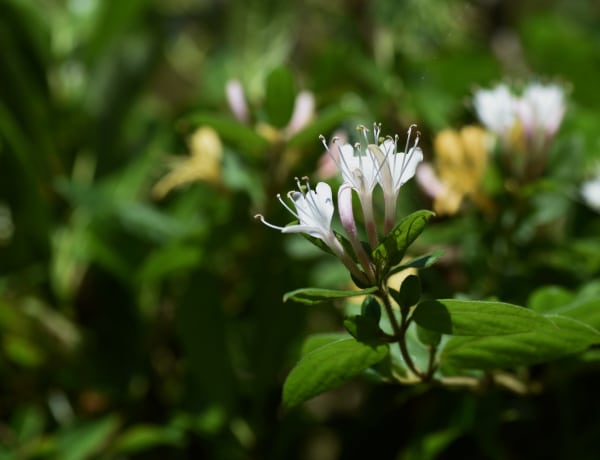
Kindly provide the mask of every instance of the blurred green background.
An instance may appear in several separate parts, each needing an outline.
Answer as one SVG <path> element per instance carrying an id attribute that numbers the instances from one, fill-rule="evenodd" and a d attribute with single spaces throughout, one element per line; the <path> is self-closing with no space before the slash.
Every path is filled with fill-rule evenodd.
<path id="1" fill-rule="evenodd" d="M 323 147 L 318 138 L 343 128 L 353 136 L 356 123 L 383 122 L 383 132 L 403 134 L 410 123 L 418 123 L 426 159 L 437 131 L 476 122 L 470 99 L 474 90 L 502 81 L 525 82 L 535 79 L 558 81 L 569 89 L 567 116 L 554 146 L 553 174 L 560 198 L 539 203 L 553 216 L 568 212 L 568 234 L 549 255 L 545 246 L 531 259 L 522 247 L 512 255 L 515 270 L 507 275 L 505 264 L 482 275 L 481 221 L 433 222 L 429 244 L 465 244 L 473 264 L 460 273 L 447 266 L 430 270 L 422 283 L 432 296 L 465 293 L 524 303 L 536 287 L 553 283 L 575 291 L 600 274 L 600 221 L 577 197 L 577 186 L 600 158 L 600 26 L 600 6 L 597 1 L 391 0 L 270 1 L 184 0 L 0 0 L 0 459 L 308 459 L 561 458 L 594 459 L 599 457 L 600 412 L 598 354 L 523 370 L 544 383 L 538 393 L 524 397 L 492 388 L 481 392 L 354 382 L 285 414 L 280 407 L 281 387 L 306 333 L 341 329 L 342 313 L 335 305 L 310 307 L 282 302 L 283 292 L 306 286 L 338 287 L 348 281 L 340 263 L 309 248 L 298 236 L 280 235 L 252 219 L 258 211 L 282 226 L 288 218 L 274 196 L 294 187 L 293 176 L 316 176 Z M 200 159 L 212 173 L 197 172 L 196 180 L 157 194 L 156 185 L 173 168 L 189 167 L 189 136 L 202 126 L 213 126 L 221 140 L 213 159 Z M 286 130 L 296 93 L 307 90 L 315 97 L 314 117 L 298 131 Z M 225 89 L 228 80 L 241 81 L 250 113 L 245 123 L 235 119 L 228 106 Z M 402 208 L 409 212 L 432 203 L 411 183 L 402 190 Z"/>

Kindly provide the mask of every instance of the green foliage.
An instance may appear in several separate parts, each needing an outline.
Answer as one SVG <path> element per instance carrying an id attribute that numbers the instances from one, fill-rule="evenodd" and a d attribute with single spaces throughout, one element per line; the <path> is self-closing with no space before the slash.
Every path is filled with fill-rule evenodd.
<path id="1" fill-rule="evenodd" d="M 381 318 L 381 306 L 375 297 L 371 296 L 367 296 L 363 302 L 361 308 L 361 315 L 349 315 L 344 321 L 344 325 L 350 334 L 358 341 L 367 344 L 373 345 L 388 341 L 384 333 L 379 326 Z"/>
<path id="2" fill-rule="evenodd" d="M 442 364 L 465 369 L 481 369 L 486 370 L 507 368 L 532 365 L 560 358 L 571 354 L 580 353 L 592 345 L 600 343 L 600 332 L 581 322 L 567 317 L 556 315 L 547 315 L 544 321 L 539 321 L 537 327 L 531 330 L 496 336 L 464 337 L 456 337 L 449 340 L 445 345 L 440 357 Z"/>
<path id="3" fill-rule="evenodd" d="M 266 89 L 265 110 L 269 120 L 276 127 L 281 128 L 285 126 L 290 120 L 294 107 L 295 88 L 294 87 L 293 77 L 290 71 L 286 67 L 282 67 L 273 70 L 266 79 Z"/>
<path id="4" fill-rule="evenodd" d="M 548 322 L 543 316 L 525 308 L 500 302 L 455 300 L 451 299 L 442 299 L 433 301 L 425 301 L 418 304 L 413 316 L 414 320 L 422 327 L 437 332 L 450 335 L 481 336 L 504 335 L 532 331 Z"/>
<path id="5" fill-rule="evenodd" d="M 373 251 L 373 259 L 377 267 L 379 276 L 383 279 L 398 265 L 400 264 L 408 248 L 417 238 L 423 231 L 428 220 L 435 215 L 430 211 L 422 210 L 413 213 L 405 217 L 399 222 Z"/>
<path id="6" fill-rule="evenodd" d="M 286 293 L 283 298 L 284 302 L 289 300 L 310 305 L 333 300 L 356 296 L 359 296 L 372 293 L 376 291 L 377 287 L 373 287 L 361 290 L 344 291 L 338 290 L 311 288 L 305 288 L 299 289 Z"/>
<path id="7" fill-rule="evenodd" d="M 326 456 L 344 458 L 598 458 L 599 409 L 596 396 L 600 318 L 600 216 L 581 197 L 580 184 L 592 176 L 598 159 L 598 9 L 591 0 L 512 3 L 422 0 L 417 2 L 237 2 L 234 8 L 223 8 L 222 2 L 4 0 L 0 23 L 0 458 L 5 459 L 211 458 L 217 460 L 270 459 Z M 293 186 L 295 176 L 327 181 L 337 191 L 340 177 L 323 167 L 320 135 L 357 141 L 355 125 L 381 122 L 385 133 L 402 135 L 410 124 L 417 123 L 426 163 L 436 157 L 436 132 L 476 123 L 471 97 L 474 89 L 505 80 L 522 87 L 530 79 L 561 82 L 569 89 L 565 122 L 547 143 L 542 175 L 529 182 L 513 177 L 499 146 L 490 154 L 481 189 L 465 197 L 457 214 L 431 216 L 432 199 L 412 180 L 401 187 L 396 212 L 404 218 L 371 252 L 380 289 L 350 278 L 343 265 L 329 255 L 304 249 L 290 250 L 286 239 L 251 219 L 259 211 L 270 222 L 287 222 L 276 196 Z M 209 162 L 189 136 L 201 127 L 213 127 L 222 143 L 212 181 L 201 177 Z M 229 79 L 241 80 L 249 117 L 240 121 L 227 109 L 225 86 Z M 299 91 L 311 91 L 317 106 L 297 132 L 287 130 Z M 281 390 L 286 408 L 359 377 L 360 381 L 296 411 L 281 411 Z M 490 384 L 508 375 L 538 395 L 516 394 Z M 152 190 L 158 181 L 174 172 L 182 181 L 160 200 Z M 408 269 L 419 271 L 399 286 L 392 276 Z M 447 388 L 446 379 L 471 383 L 458 390 Z M 380 294 L 389 291 L 401 308 L 386 304 Z M 336 233 L 346 252 L 355 257 L 348 239 Z M 406 354 L 396 343 L 398 333 L 406 338 Z M 409 361 L 427 377 L 421 385 Z M 308 238 L 318 248 L 329 251 L 320 239 Z M 378 215 L 380 190 L 376 187 L 374 208 Z M 355 296 L 369 295 L 360 306 Z"/>
<path id="8" fill-rule="evenodd" d="M 313 349 L 308 353 L 304 355 L 288 376 L 283 387 L 283 400 L 285 408 L 291 408 L 323 392 L 337 387 L 358 375 L 369 367 L 383 360 L 387 356 L 388 348 L 385 344 L 375 347 L 367 345 L 350 338 L 333 341 Z"/>
<path id="9" fill-rule="evenodd" d="M 419 277 L 415 275 L 408 275 L 403 281 L 398 292 L 391 291 L 394 298 L 400 307 L 406 309 L 416 305 L 420 299 L 421 295 L 421 287 Z"/>

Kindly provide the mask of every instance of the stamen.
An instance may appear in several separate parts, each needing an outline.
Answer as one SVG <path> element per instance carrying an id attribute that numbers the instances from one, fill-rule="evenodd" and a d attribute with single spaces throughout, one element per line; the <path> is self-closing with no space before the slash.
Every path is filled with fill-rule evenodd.
<path id="1" fill-rule="evenodd" d="M 376 121 L 373 125 L 373 133 L 374 140 L 376 144 L 379 144 L 379 137 L 381 130 L 381 123 L 376 123 Z"/>
<path id="2" fill-rule="evenodd" d="M 298 219 L 300 219 L 299 218 L 298 214 L 291 209 L 286 202 L 282 199 L 281 194 L 277 194 L 277 197 L 280 202 L 292 215 Z M 290 200 L 292 199 L 290 195 L 293 192 L 288 192 L 288 195 L 287 195 Z"/>
<path id="3" fill-rule="evenodd" d="M 281 231 L 285 228 L 284 227 L 280 227 L 267 222 L 262 214 L 257 214 L 254 217 L 255 219 L 259 219 L 263 224 L 271 228 Z"/>
<path id="4" fill-rule="evenodd" d="M 329 152 L 329 148 L 327 144 L 326 139 L 323 135 L 319 135 L 319 138 L 327 152 Z"/>

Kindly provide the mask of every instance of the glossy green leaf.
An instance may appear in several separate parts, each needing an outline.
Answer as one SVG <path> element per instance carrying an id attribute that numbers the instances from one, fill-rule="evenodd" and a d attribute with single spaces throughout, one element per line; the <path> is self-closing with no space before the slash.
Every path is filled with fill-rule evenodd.
<path id="1" fill-rule="evenodd" d="M 377 291 L 376 286 L 361 290 L 335 290 L 315 288 L 305 288 L 299 289 L 286 293 L 283 298 L 284 302 L 291 300 L 301 303 L 310 305 L 332 300 L 369 294 Z"/>
<path id="2" fill-rule="evenodd" d="M 265 108 L 270 123 L 279 128 L 283 128 L 289 122 L 294 109 L 295 97 L 295 86 L 292 73 L 286 68 L 282 67 L 272 71 L 267 78 Z"/>
<path id="3" fill-rule="evenodd" d="M 333 342 L 336 342 L 343 339 L 347 339 L 351 338 L 347 333 L 343 332 L 335 332 L 333 333 L 325 333 L 313 334 L 307 337 L 304 341 L 301 348 L 300 355 L 303 356 L 311 352 L 320 347 Z"/>
<path id="4" fill-rule="evenodd" d="M 548 323 L 545 317 L 529 309 L 506 303 L 489 301 L 479 301 L 442 299 L 421 302 L 414 311 L 413 318 L 418 325 L 429 330 L 450 335 L 479 336 L 502 335 L 532 331 Z"/>
<path id="5" fill-rule="evenodd" d="M 445 345 L 440 357 L 442 364 L 465 369 L 481 369 L 486 370 L 538 364 L 583 351 L 592 345 L 600 343 L 600 333 L 589 326 L 579 321 L 559 315 L 548 315 L 535 330 L 507 335 L 482 337 L 453 337 Z"/>
<path id="6" fill-rule="evenodd" d="M 385 358 L 388 353 L 388 347 L 384 345 L 373 347 L 359 342 L 351 338 L 347 338 L 332 342 L 317 348 L 304 356 L 292 370 L 286 379 L 283 389 L 283 403 L 286 408 L 291 408 L 321 393 L 338 387 Z"/>
<path id="7" fill-rule="evenodd" d="M 411 214 L 400 221 L 374 250 L 372 255 L 381 275 L 384 276 L 395 266 L 400 264 L 408 248 L 423 231 L 427 222 L 435 214 L 427 210 L 420 210 Z"/>

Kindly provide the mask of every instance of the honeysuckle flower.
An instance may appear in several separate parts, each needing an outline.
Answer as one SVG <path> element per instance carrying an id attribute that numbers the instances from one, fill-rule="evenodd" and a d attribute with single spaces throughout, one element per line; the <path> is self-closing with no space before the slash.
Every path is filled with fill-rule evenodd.
<path id="1" fill-rule="evenodd" d="M 338 171 L 339 157 L 339 150 L 335 144 L 338 143 L 342 145 L 346 144 L 348 140 L 347 132 L 339 130 L 334 132 L 332 140 L 329 144 L 325 145 L 325 150 L 319 159 L 318 163 L 317 174 L 318 177 L 323 180 L 330 179 L 337 175 Z"/>
<path id="2" fill-rule="evenodd" d="M 393 227 L 396 215 L 397 198 L 401 187 L 415 175 L 417 167 L 423 160 L 423 155 L 422 150 L 418 146 L 419 138 L 419 134 L 416 135 L 412 146 L 410 146 L 412 132 L 416 125 L 411 125 L 408 130 L 404 151 L 398 153 L 398 135 L 393 138 L 387 138 L 378 148 L 374 146 L 370 146 L 370 148 L 383 153 L 385 159 L 380 170 L 378 179 L 383 191 L 385 207 L 385 214 L 384 229 L 385 233 L 389 232 Z"/>
<path id="3" fill-rule="evenodd" d="M 492 89 L 483 89 L 476 91 L 473 102 L 475 110 L 480 120 L 486 128 L 495 134 L 501 137 L 507 137 L 517 121 L 517 108 L 518 102 L 516 97 L 506 84 L 500 84 Z"/>
<path id="4" fill-rule="evenodd" d="M 170 191 L 178 187 L 192 182 L 201 181 L 212 183 L 218 183 L 221 178 L 221 160 L 223 153 L 223 147 L 220 139 L 216 131 L 212 128 L 204 126 L 196 129 L 188 139 L 188 145 L 190 152 L 190 156 L 183 158 L 174 158 L 171 162 L 171 171 L 158 181 L 154 186 L 152 190 L 153 196 L 158 199 L 162 198 L 167 195 Z"/>
<path id="5" fill-rule="evenodd" d="M 548 85 L 544 85 L 537 83 L 532 83 L 526 87 L 521 97 L 518 101 L 517 112 L 526 134 L 531 136 L 536 132 L 540 132 L 549 137 L 553 136 L 558 129 L 562 121 L 566 108 L 564 91 L 560 86 L 552 84 Z"/>
<path id="6" fill-rule="evenodd" d="M 371 260 L 367 254 L 359 238 L 353 211 L 352 196 L 352 186 L 348 183 L 343 183 L 338 190 L 338 210 L 342 225 L 356 255 L 371 282 L 375 280 L 375 271 Z"/>
<path id="7" fill-rule="evenodd" d="M 528 182 L 542 174 L 546 164 L 548 148 L 563 119 L 566 107 L 564 88 L 554 84 L 545 85 L 535 82 L 527 85 L 520 95 L 513 91 L 504 83 L 490 90 L 478 90 L 474 96 L 474 107 L 483 125 L 499 137 L 505 155 L 504 164 L 517 179 Z"/>
<path id="8" fill-rule="evenodd" d="M 384 161 L 384 159 L 377 160 L 375 152 L 371 149 L 367 148 L 362 148 L 359 143 L 354 146 L 348 144 L 338 145 L 336 138 L 331 142 L 338 147 L 338 153 L 337 157 L 332 153 L 325 141 L 325 137 L 321 136 L 320 139 L 333 160 L 337 163 L 342 176 L 342 180 L 349 185 L 357 193 L 362 209 L 370 245 L 375 248 L 378 240 L 376 225 L 373 212 L 372 195 L 374 189 L 378 182 L 377 178 L 379 174 L 381 165 L 380 161 Z M 359 129 L 364 131 L 367 129 L 361 126 Z"/>
<path id="9" fill-rule="evenodd" d="M 345 251 L 332 229 L 331 225 L 334 212 L 334 206 L 331 187 L 326 182 L 319 182 L 313 190 L 310 186 L 308 179 L 305 179 L 304 189 L 298 178 L 297 181 L 298 190 L 288 192 L 287 197 L 294 204 L 294 211 L 278 193 L 277 197 L 281 203 L 297 220 L 296 224 L 285 226 L 277 226 L 266 221 L 263 215 L 259 214 L 255 216 L 264 224 L 283 233 L 305 233 L 324 242 L 335 255 L 342 261 L 355 277 L 365 281 L 365 276 Z"/>
<path id="10" fill-rule="evenodd" d="M 489 146 L 489 134 L 481 128 L 476 126 L 467 126 L 458 131 L 447 129 L 440 132 L 434 140 L 434 164 L 421 164 L 418 169 L 416 178 L 418 182 L 427 194 L 434 198 L 434 209 L 437 214 L 455 214 L 458 210 L 463 199 L 468 196 L 478 204 L 483 206 L 487 202 L 479 189 L 487 167 Z"/>
<path id="11" fill-rule="evenodd" d="M 374 217 L 372 199 L 374 188 L 379 184 L 383 191 L 385 206 L 385 213 L 384 230 L 386 234 L 393 228 L 396 212 L 397 196 L 402 185 L 414 176 L 417 166 L 423 159 L 422 150 L 418 147 L 419 135 L 415 137 L 413 145 L 409 148 L 413 129 L 417 126 L 413 125 L 409 128 L 404 152 L 397 152 L 398 136 L 388 137 L 379 144 L 380 125 L 374 123 L 373 134 L 374 143 L 370 141 L 367 128 L 361 125 L 357 128 L 361 134 L 361 143 L 352 146 L 348 144 L 338 146 L 338 157 L 334 154 L 321 135 L 321 140 L 327 151 L 341 172 L 342 178 L 357 193 L 362 209 L 369 242 L 372 247 L 376 247 L 378 240 L 376 223 Z"/>

